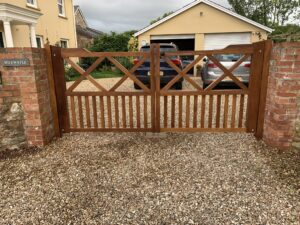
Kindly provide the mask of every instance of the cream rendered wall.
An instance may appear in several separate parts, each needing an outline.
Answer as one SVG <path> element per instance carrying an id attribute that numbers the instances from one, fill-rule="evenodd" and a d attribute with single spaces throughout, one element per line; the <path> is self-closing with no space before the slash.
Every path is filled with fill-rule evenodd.
<path id="1" fill-rule="evenodd" d="M 259 37 L 256 33 L 261 33 L 261 40 L 267 39 L 267 32 L 261 29 L 234 17 L 214 8 L 203 3 L 201 3 L 186 11 L 148 31 L 142 34 L 138 38 L 140 47 L 143 40 L 150 44 L 151 35 L 170 35 L 174 34 L 178 35 L 183 34 L 196 34 L 195 47 L 196 50 L 202 50 L 204 46 L 204 34 L 211 33 L 219 33 L 252 32 L 252 42 L 259 41 Z M 200 16 L 200 12 L 204 13 Z"/>
<path id="2" fill-rule="evenodd" d="M 15 0 L 12 2 L 5 0 L 0 0 L 0 3 L 7 3 L 31 10 L 35 10 L 43 14 L 39 19 L 36 28 L 36 34 L 43 37 L 43 42 L 46 43 L 49 39 L 50 44 L 54 45 L 62 39 L 66 39 L 69 40 L 69 47 L 73 47 L 73 48 L 77 46 L 76 39 L 75 23 L 74 19 L 73 8 L 73 0 L 65 0 L 65 17 L 60 17 L 58 11 L 57 0 L 37 0 L 37 9 L 27 6 L 26 0 Z M 28 25 L 20 25 L 12 24 L 12 29 L 14 41 L 14 45 L 17 47 L 31 47 L 29 29 Z"/>

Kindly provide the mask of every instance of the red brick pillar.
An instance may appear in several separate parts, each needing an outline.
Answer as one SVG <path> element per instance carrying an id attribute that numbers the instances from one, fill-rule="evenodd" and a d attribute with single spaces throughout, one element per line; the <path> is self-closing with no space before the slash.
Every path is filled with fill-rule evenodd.
<path id="1" fill-rule="evenodd" d="M 267 98 L 267 102 L 264 133 L 264 140 L 268 145 L 282 149 L 287 149 L 291 147 L 293 142 L 296 138 L 296 126 L 300 113 L 300 107 L 298 101 L 300 97 L 300 42 L 294 43 L 283 43 L 275 44 L 273 50 L 271 58 L 269 82 Z"/>
<path id="2" fill-rule="evenodd" d="M 4 49 L 0 54 L 0 60 L 7 59 L 14 59 L 27 58 L 30 62 L 30 66 L 22 67 L 5 67 L 1 66 L 2 80 L 3 82 L 2 89 L 7 90 L 2 95 L 2 100 L 0 94 L 0 104 L 7 104 L 7 102 L 19 102 L 22 106 L 24 114 L 24 123 L 23 121 L 25 135 L 28 145 L 33 146 L 43 146 L 50 142 L 54 136 L 53 118 L 50 101 L 49 86 L 47 70 L 47 61 L 44 49 L 20 48 L 13 48 L 9 49 Z"/>

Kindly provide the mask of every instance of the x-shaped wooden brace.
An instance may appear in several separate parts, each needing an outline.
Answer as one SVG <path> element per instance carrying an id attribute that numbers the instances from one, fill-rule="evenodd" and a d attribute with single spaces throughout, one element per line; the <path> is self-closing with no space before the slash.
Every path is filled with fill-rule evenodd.
<path id="1" fill-rule="evenodd" d="M 110 56 L 108 56 L 107 59 L 112 63 L 119 69 L 123 72 L 125 76 L 116 83 L 109 91 L 114 91 L 128 78 L 130 78 L 134 82 L 141 88 L 145 91 L 145 92 L 150 93 L 150 89 L 146 86 L 134 75 L 133 74 L 145 61 L 145 60 L 149 58 L 149 56 L 147 56 L 142 59 L 129 71 L 120 63 L 114 58 Z"/>
<path id="2" fill-rule="evenodd" d="M 229 70 L 225 67 L 212 55 L 207 55 L 208 58 L 218 67 L 225 73 L 221 76 L 215 81 L 208 86 L 205 90 L 205 91 L 209 91 L 213 89 L 215 87 L 224 79 L 228 76 L 229 77 L 233 80 L 235 84 L 237 84 L 240 88 L 244 90 L 248 90 L 247 86 L 246 86 L 237 78 L 231 73 L 242 64 L 250 55 L 248 54 L 246 54 L 235 63 Z"/>
<path id="3" fill-rule="evenodd" d="M 172 62 L 168 56 L 169 55 L 165 55 L 164 58 L 167 63 L 179 74 L 173 78 L 162 90 L 163 91 L 167 91 L 178 81 L 182 78 L 186 79 L 192 86 L 198 90 L 203 90 L 203 88 L 199 86 L 196 82 L 187 75 L 187 72 L 193 68 L 197 63 L 201 61 L 204 56 L 205 55 L 199 55 L 195 60 L 182 70 Z"/>
<path id="4" fill-rule="evenodd" d="M 91 76 L 90 75 L 93 70 L 106 58 L 104 57 L 99 57 L 86 71 L 83 69 L 78 65 L 68 58 L 64 59 L 79 73 L 80 73 L 81 77 L 78 79 L 68 88 L 67 93 L 69 93 L 73 92 L 78 85 L 86 78 L 96 87 L 100 90 L 104 92 L 107 92 L 107 90 L 102 86 Z"/>
<path id="5" fill-rule="evenodd" d="M 146 92 L 150 92 L 150 89 L 148 88 L 139 80 L 133 75 L 132 74 L 150 57 L 144 57 L 129 71 L 121 64 L 115 59 L 111 56 L 107 57 L 102 56 L 97 59 L 86 71 L 74 62 L 68 58 L 64 59 L 82 76 L 78 79 L 68 88 L 67 93 L 70 93 L 69 94 L 75 90 L 78 86 L 85 78 L 89 80 L 97 89 L 103 92 L 109 92 L 101 85 L 91 76 L 90 75 L 102 61 L 106 58 L 110 61 L 126 75 L 116 83 L 109 91 L 115 91 L 128 77 L 134 81 L 138 85 Z"/>

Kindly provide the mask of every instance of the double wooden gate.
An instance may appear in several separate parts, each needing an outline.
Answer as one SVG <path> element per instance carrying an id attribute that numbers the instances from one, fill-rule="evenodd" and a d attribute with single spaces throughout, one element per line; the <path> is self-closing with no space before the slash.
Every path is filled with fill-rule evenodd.
<path id="1" fill-rule="evenodd" d="M 257 138 L 262 138 L 270 52 L 272 44 L 269 40 L 249 45 L 230 46 L 222 50 L 202 51 L 169 52 L 161 55 L 158 44 L 151 45 L 150 52 L 90 52 L 83 49 L 64 49 L 51 46 L 46 48 L 49 56 L 49 76 L 52 89 L 53 108 L 55 113 L 56 129 L 57 134 L 72 132 L 110 132 L 114 131 L 135 132 L 162 132 L 183 131 L 196 132 L 200 131 L 223 132 L 254 132 Z M 205 56 L 225 73 L 204 89 L 200 86 L 201 79 L 186 74 L 201 62 Z M 104 59 L 122 72 L 124 76 L 118 79 L 95 79 L 90 75 Z M 249 87 L 242 83 L 233 73 L 245 60 L 251 56 L 250 82 Z M 167 85 L 161 87 L 160 70 L 160 62 L 161 58 L 178 73 Z M 150 62 L 150 85 L 146 86 L 134 75 L 135 71 L 146 62 Z M 238 54 L 242 56 L 229 70 L 219 62 L 215 56 L 221 54 Z M 172 56 L 191 56 L 195 59 L 182 70 L 171 60 Z M 214 89 L 223 79 L 232 80 L 240 89 L 224 90 Z M 65 67 L 74 69 L 81 75 L 75 82 L 65 82 Z M 82 69 L 75 61 L 79 58 L 94 58 L 94 63 L 86 70 Z M 126 69 L 120 62 L 122 57 L 131 58 L 137 58 L 140 60 L 130 69 Z M 184 90 L 172 90 L 171 88 L 179 79 L 184 79 Z M 139 86 L 141 90 L 133 90 L 133 83 Z"/>

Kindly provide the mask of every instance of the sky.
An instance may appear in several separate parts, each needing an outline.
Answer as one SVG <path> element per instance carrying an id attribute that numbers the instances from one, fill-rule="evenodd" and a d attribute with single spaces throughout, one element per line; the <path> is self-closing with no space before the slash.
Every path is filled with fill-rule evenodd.
<path id="1" fill-rule="evenodd" d="M 74 5 L 79 5 L 84 14 L 89 26 L 92 28 L 105 32 L 115 31 L 119 33 L 130 30 L 139 30 L 149 25 L 150 21 L 155 19 L 163 15 L 164 13 L 177 10 L 188 4 L 194 0 L 87 0 L 74 0 Z M 229 7 L 227 0 L 213 0 L 217 3 L 226 7 Z"/>

